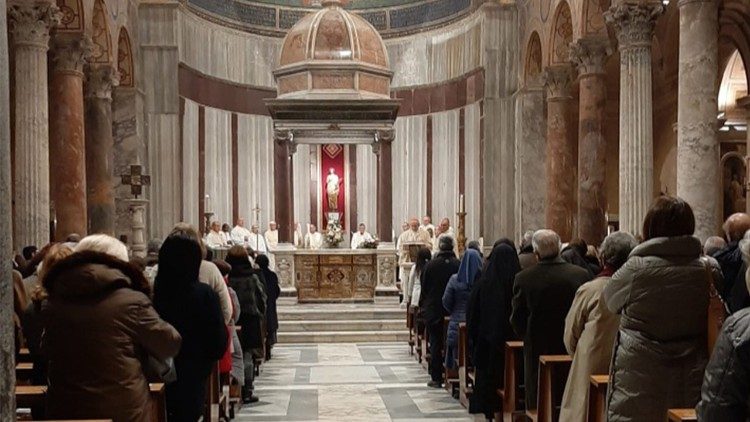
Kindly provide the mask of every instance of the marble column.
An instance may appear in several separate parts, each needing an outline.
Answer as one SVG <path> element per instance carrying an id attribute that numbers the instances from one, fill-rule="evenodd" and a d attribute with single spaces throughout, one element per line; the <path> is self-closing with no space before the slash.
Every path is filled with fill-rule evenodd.
<path id="1" fill-rule="evenodd" d="M 393 242 L 393 203 L 392 196 L 393 192 L 392 177 L 392 143 L 395 138 L 395 131 L 391 130 L 378 130 L 375 141 L 374 148 L 377 155 L 378 176 L 377 189 L 377 227 L 379 240 L 383 242 Z"/>
<path id="2" fill-rule="evenodd" d="M 99 66 L 89 69 L 85 86 L 86 91 L 85 118 L 85 143 L 87 206 L 89 223 L 89 233 L 102 233 L 114 235 L 115 215 L 115 206 L 113 182 L 113 164 L 114 156 L 112 124 L 112 88 L 118 84 L 118 78 L 116 70 L 110 66 Z"/>
<path id="3" fill-rule="evenodd" d="M 718 113 L 718 99 L 717 84 L 713 82 L 718 80 L 718 36 L 719 28 L 717 2 L 713 0 L 680 0 L 678 4 L 680 21 L 679 52 L 677 176 L 677 195 L 689 203 L 694 211 L 696 223 L 695 235 L 703 241 L 709 237 L 719 233 L 720 219 L 720 153 L 717 135 L 716 117 Z"/>
<path id="4" fill-rule="evenodd" d="M 636 235 L 641 234 L 644 217 L 654 198 L 653 171 L 653 118 L 651 49 L 654 27 L 657 19 L 664 9 L 660 1 L 636 4 L 622 3 L 612 6 L 605 14 L 605 19 L 615 30 L 617 36 L 621 62 L 620 79 L 619 178 L 619 229 Z"/>
<path id="5" fill-rule="evenodd" d="M 60 12 L 54 1 L 48 0 L 41 1 L 13 0 L 8 4 L 8 16 L 13 48 L 15 52 L 15 154 L 14 189 L 14 245 L 17 250 L 29 245 L 43 246 L 49 242 L 50 207 L 49 198 L 49 164 L 48 80 L 47 55 L 51 28 L 59 22 Z"/>
<path id="6" fill-rule="evenodd" d="M 0 378 L 0 420 L 11 421 L 16 417 L 15 388 L 16 381 L 15 372 L 15 362 L 13 306 L 12 258 L 13 260 L 12 211 L 10 124 L 9 73 L 7 29 L 7 13 L 0 13 L 0 230 L 3 234 L 0 238 L 0 374 L 4 374 Z M 0 0 L 0 11 L 6 11 L 6 0 Z"/>
<path id="7" fill-rule="evenodd" d="M 574 140 L 571 136 L 571 108 L 572 99 L 571 95 L 572 69 L 570 65 L 556 65 L 547 68 L 544 74 L 547 90 L 547 125 L 546 170 L 547 192 L 546 226 L 559 234 L 563 242 L 570 241 L 573 236 L 575 213 L 575 174 L 576 164 L 574 155 L 575 147 Z"/>
<path id="8" fill-rule="evenodd" d="M 54 107 L 50 119 L 50 161 L 50 195 L 55 214 L 56 228 L 54 236 L 56 241 L 63 241 L 71 232 L 84 236 L 87 232 L 86 171 L 85 151 L 83 84 L 83 67 L 92 50 L 92 42 L 88 36 L 60 34 L 53 40 L 52 57 L 54 65 L 50 88 L 50 100 Z"/>
<path id="9" fill-rule="evenodd" d="M 274 133 L 274 196 L 275 218 L 278 225 L 279 237 L 279 243 L 294 244 L 294 209 L 292 175 L 292 156 L 295 151 L 292 132 L 288 130 L 280 130 L 276 129 Z"/>
<path id="10" fill-rule="evenodd" d="M 603 133 L 604 127 L 606 96 L 606 83 L 604 65 L 612 50 L 609 41 L 606 37 L 595 38 L 581 38 L 571 45 L 571 60 L 577 68 L 579 74 L 578 194 L 578 236 L 589 244 L 597 246 L 601 244 L 607 232 L 606 212 L 607 208 L 606 181 L 606 149 L 607 143 Z"/>

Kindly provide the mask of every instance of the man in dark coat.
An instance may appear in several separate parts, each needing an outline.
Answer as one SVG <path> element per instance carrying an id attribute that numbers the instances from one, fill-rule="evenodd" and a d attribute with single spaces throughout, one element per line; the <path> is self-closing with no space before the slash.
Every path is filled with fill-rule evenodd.
<path id="1" fill-rule="evenodd" d="M 447 313 L 443 306 L 442 300 L 449 278 L 458 272 L 460 263 L 454 254 L 454 239 L 450 236 L 442 236 L 439 241 L 439 251 L 433 259 L 426 265 L 421 277 L 421 292 L 419 306 L 423 313 L 423 317 L 428 331 L 430 352 L 431 356 L 429 364 L 431 379 L 427 386 L 439 389 L 442 385 L 444 329 L 443 320 Z"/>
<path id="2" fill-rule="evenodd" d="M 742 239 L 746 231 L 750 229 L 750 215 L 743 213 L 735 213 L 728 218 L 723 226 L 728 244 L 713 256 L 718 262 L 721 268 L 723 274 L 724 286 L 717 286 L 722 298 L 728 306 L 732 313 L 747 306 L 750 298 L 744 282 L 745 271 L 741 252 L 739 247 L 739 243 Z"/>
<path id="3" fill-rule="evenodd" d="M 537 389 L 539 356 L 567 354 L 563 339 L 565 320 L 577 289 L 585 282 L 592 280 L 589 272 L 575 265 L 567 263 L 560 258 L 561 241 L 558 235 L 550 230 L 538 230 L 533 237 L 533 247 L 539 261 L 537 265 L 518 273 L 515 278 L 513 293 L 511 323 L 514 330 L 524 341 L 524 366 L 526 409 L 535 409 L 537 404 Z"/>

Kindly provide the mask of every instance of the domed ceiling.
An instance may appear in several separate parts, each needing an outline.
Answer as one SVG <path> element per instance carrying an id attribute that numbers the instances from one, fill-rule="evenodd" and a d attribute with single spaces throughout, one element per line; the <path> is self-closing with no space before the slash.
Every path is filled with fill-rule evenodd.
<path id="1" fill-rule="evenodd" d="M 344 0 L 344 8 L 360 16 L 377 29 L 384 38 L 406 35 L 450 23 L 470 13 L 484 0 Z M 233 28 L 261 34 L 282 37 L 305 15 L 320 8 L 320 0 L 181 0 L 191 11 L 213 22 Z"/>

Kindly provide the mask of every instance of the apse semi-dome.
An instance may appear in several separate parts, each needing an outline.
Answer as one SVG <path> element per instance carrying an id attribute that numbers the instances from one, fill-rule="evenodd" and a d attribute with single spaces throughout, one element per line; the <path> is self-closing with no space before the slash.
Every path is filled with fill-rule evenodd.
<path id="1" fill-rule="evenodd" d="M 362 17 L 344 10 L 338 0 L 327 0 L 322 3 L 323 8 L 304 17 L 291 28 L 285 37 L 281 53 L 279 66 L 274 72 L 278 89 L 278 98 L 331 99 L 349 99 L 390 98 L 390 83 L 394 72 L 390 70 L 386 48 L 378 31 Z"/>

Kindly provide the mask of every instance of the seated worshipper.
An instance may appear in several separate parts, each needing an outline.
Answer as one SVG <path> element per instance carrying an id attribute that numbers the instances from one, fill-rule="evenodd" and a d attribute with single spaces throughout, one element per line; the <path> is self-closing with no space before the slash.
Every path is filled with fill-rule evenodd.
<path id="1" fill-rule="evenodd" d="M 200 268 L 203 257 L 201 246 L 191 233 L 175 228 L 165 240 L 160 251 L 159 267 L 154 287 L 154 306 L 161 316 L 176 328 L 182 337 L 182 346 L 174 360 L 176 380 L 166 385 L 166 403 L 168 420 L 183 421 L 197 421 L 204 412 L 207 381 L 213 369 L 224 354 L 228 345 L 228 336 L 226 323 L 223 317 L 218 295 L 207 285 L 199 281 Z"/>
<path id="2" fill-rule="evenodd" d="M 584 240 L 579 238 L 571 240 L 571 241 L 563 250 L 560 257 L 567 262 L 578 266 L 589 272 L 592 277 L 599 272 L 598 265 L 592 265 L 586 260 L 586 256 L 588 253 L 588 246 Z"/>
<path id="3" fill-rule="evenodd" d="M 225 236 L 221 230 L 221 224 L 217 221 L 213 221 L 210 226 L 210 232 L 206 236 L 206 245 L 210 248 L 223 248 L 228 246 Z"/>
<path id="4" fill-rule="evenodd" d="M 417 308 L 419 303 L 421 292 L 421 286 L 420 277 L 426 265 L 432 258 L 432 252 L 426 247 L 420 247 L 417 254 L 417 258 L 412 267 L 408 278 L 404 288 L 404 298 L 402 303 L 402 307 L 406 307 L 409 306 Z"/>
<path id="5" fill-rule="evenodd" d="M 459 268 L 458 273 L 452 275 L 447 284 L 442 300 L 444 308 L 450 315 L 450 321 L 448 327 L 446 343 L 447 344 L 445 360 L 446 369 L 457 369 L 458 349 L 459 324 L 466 321 L 466 316 L 467 306 L 472 289 L 477 278 L 481 273 L 483 263 L 480 254 L 476 251 L 472 249 L 467 249 L 462 257 Z"/>
<path id="6" fill-rule="evenodd" d="M 232 245 L 233 241 L 231 235 L 231 228 L 229 224 L 225 223 L 223 223 L 221 227 L 221 232 L 224 239 L 224 242 L 228 245 Z"/>
<path id="7" fill-rule="evenodd" d="M 516 274 L 521 270 L 515 247 L 502 242 L 493 248 L 486 267 L 471 293 L 467 317 L 467 330 L 470 341 L 473 346 L 472 363 L 475 369 L 474 391 L 470 399 L 469 411 L 473 414 L 482 414 L 490 421 L 501 408 L 501 403 L 497 391 L 503 385 L 505 342 L 516 338 L 510 325 L 511 304 L 513 285 Z"/>
<path id="8" fill-rule="evenodd" d="M 713 255 L 720 265 L 723 275 L 723 285 L 717 287 L 722 298 L 732 313 L 749 305 L 750 301 L 744 281 L 744 274 L 747 267 L 743 263 L 741 251 L 739 249 L 739 243 L 747 231 L 750 230 L 750 215 L 743 213 L 735 213 L 730 216 L 723 225 L 723 229 L 726 235 L 727 245 L 722 249 Z"/>
<path id="9" fill-rule="evenodd" d="M 613 275 L 627 260 L 630 253 L 637 245 L 636 239 L 630 234 L 623 232 L 616 232 L 604 238 L 600 253 L 603 270 L 593 281 L 586 283 L 578 289 L 565 321 L 565 345 L 573 360 L 562 401 L 560 420 L 575 422 L 587 422 L 587 417 L 590 376 L 607 374 L 611 360 L 612 348 L 619 326 L 619 316 L 610 312 L 607 308 L 606 302 L 602 299 L 602 291 Z"/>
<path id="10" fill-rule="evenodd" d="M 245 222 L 243 218 L 239 218 L 236 223 L 235 227 L 231 230 L 230 234 L 234 245 L 247 245 L 248 239 L 251 232 L 245 226 Z"/>
<path id="11" fill-rule="evenodd" d="M 323 235 L 317 231 L 317 227 L 313 224 L 310 224 L 309 227 L 308 232 L 305 236 L 304 244 L 306 249 L 318 250 L 323 248 L 324 242 Z"/>
<path id="12" fill-rule="evenodd" d="M 619 331 L 613 347 L 608 396 L 607 421 L 640 421 L 663 420 L 669 408 L 693 408 L 700 399 L 700 388 L 707 357 L 707 327 L 710 279 L 718 276 L 719 270 L 701 259 L 702 245 L 694 235 L 695 219 L 691 206 L 677 197 L 661 196 L 655 200 L 645 217 L 642 232 L 644 241 L 631 252 L 629 259 L 605 286 L 602 297 L 610 311 L 620 315 Z"/>
<path id="13" fill-rule="evenodd" d="M 277 274 L 270 269 L 270 261 L 268 257 L 264 255 L 260 255 L 256 260 L 256 264 L 259 268 L 259 273 L 263 282 L 266 295 L 266 302 L 265 325 L 266 330 L 265 353 L 265 360 L 271 360 L 271 347 L 277 343 L 277 333 L 279 325 L 277 311 L 277 301 L 280 296 L 281 291 Z"/>
<path id="14" fill-rule="evenodd" d="M 358 227 L 358 231 L 352 234 L 351 245 L 351 249 L 356 249 L 361 247 L 367 242 L 373 242 L 374 240 L 371 234 L 366 231 L 366 227 L 364 223 L 360 223 Z"/>
<path id="15" fill-rule="evenodd" d="M 33 385 L 47 385 L 47 363 L 41 352 L 41 342 L 44 329 L 44 324 L 42 310 L 46 304 L 47 294 L 45 290 L 42 286 L 45 278 L 52 268 L 60 261 L 73 254 L 73 250 L 64 244 L 56 244 L 49 251 L 40 267 L 40 276 L 41 284 L 35 287 L 29 295 L 30 302 L 24 311 L 21 319 L 24 338 L 33 363 L 32 382 Z"/>
<path id="16" fill-rule="evenodd" d="M 443 379 L 443 350 L 444 334 L 443 319 L 447 314 L 442 302 L 443 296 L 450 277 L 458 272 L 460 263 L 454 252 L 454 242 L 452 237 L 445 237 L 440 240 L 439 251 L 423 270 L 421 277 L 421 290 L 419 303 L 429 336 L 429 348 L 431 356 L 429 364 L 429 371 L 431 379 L 427 386 L 434 388 L 441 388 Z"/>
<path id="17" fill-rule="evenodd" d="M 76 246 L 75 253 L 57 262 L 44 275 L 42 284 L 49 296 L 42 315 L 44 327 L 43 349 L 49 364 L 46 419 L 111 419 L 117 421 L 152 421 L 149 386 L 142 357 L 149 356 L 161 362 L 176 356 L 181 347 L 181 337 L 176 329 L 158 315 L 149 298 L 151 289 L 143 274 L 128 264 L 128 252 L 126 246 L 113 237 L 99 234 L 86 237 Z"/>
<path id="18" fill-rule="evenodd" d="M 262 354 L 258 352 L 263 346 L 263 338 L 262 325 L 266 314 L 267 298 L 262 282 L 256 274 L 250 262 L 246 249 L 240 246 L 235 246 L 230 249 L 226 260 L 232 267 L 229 277 L 229 284 L 237 294 L 240 305 L 239 325 L 243 328 L 240 334 L 240 341 L 243 352 L 245 384 L 242 390 L 242 398 L 244 404 L 258 402 L 258 397 L 253 395 L 254 369 L 254 359 Z"/>
<path id="19" fill-rule="evenodd" d="M 536 409 L 539 356 L 567 354 L 563 341 L 564 321 L 573 300 L 576 290 L 584 283 L 591 279 L 590 273 L 582 268 L 564 261 L 560 256 L 561 239 L 554 231 L 543 229 L 534 233 L 532 240 L 534 251 L 539 261 L 537 265 L 516 274 L 513 291 L 511 323 L 517 335 L 523 339 L 525 396 L 527 409 Z"/>
<path id="20" fill-rule="evenodd" d="M 534 231 L 526 231 L 523 236 L 519 254 L 519 261 L 522 270 L 526 269 L 532 266 L 537 264 L 538 260 L 533 250 L 532 239 Z"/>

